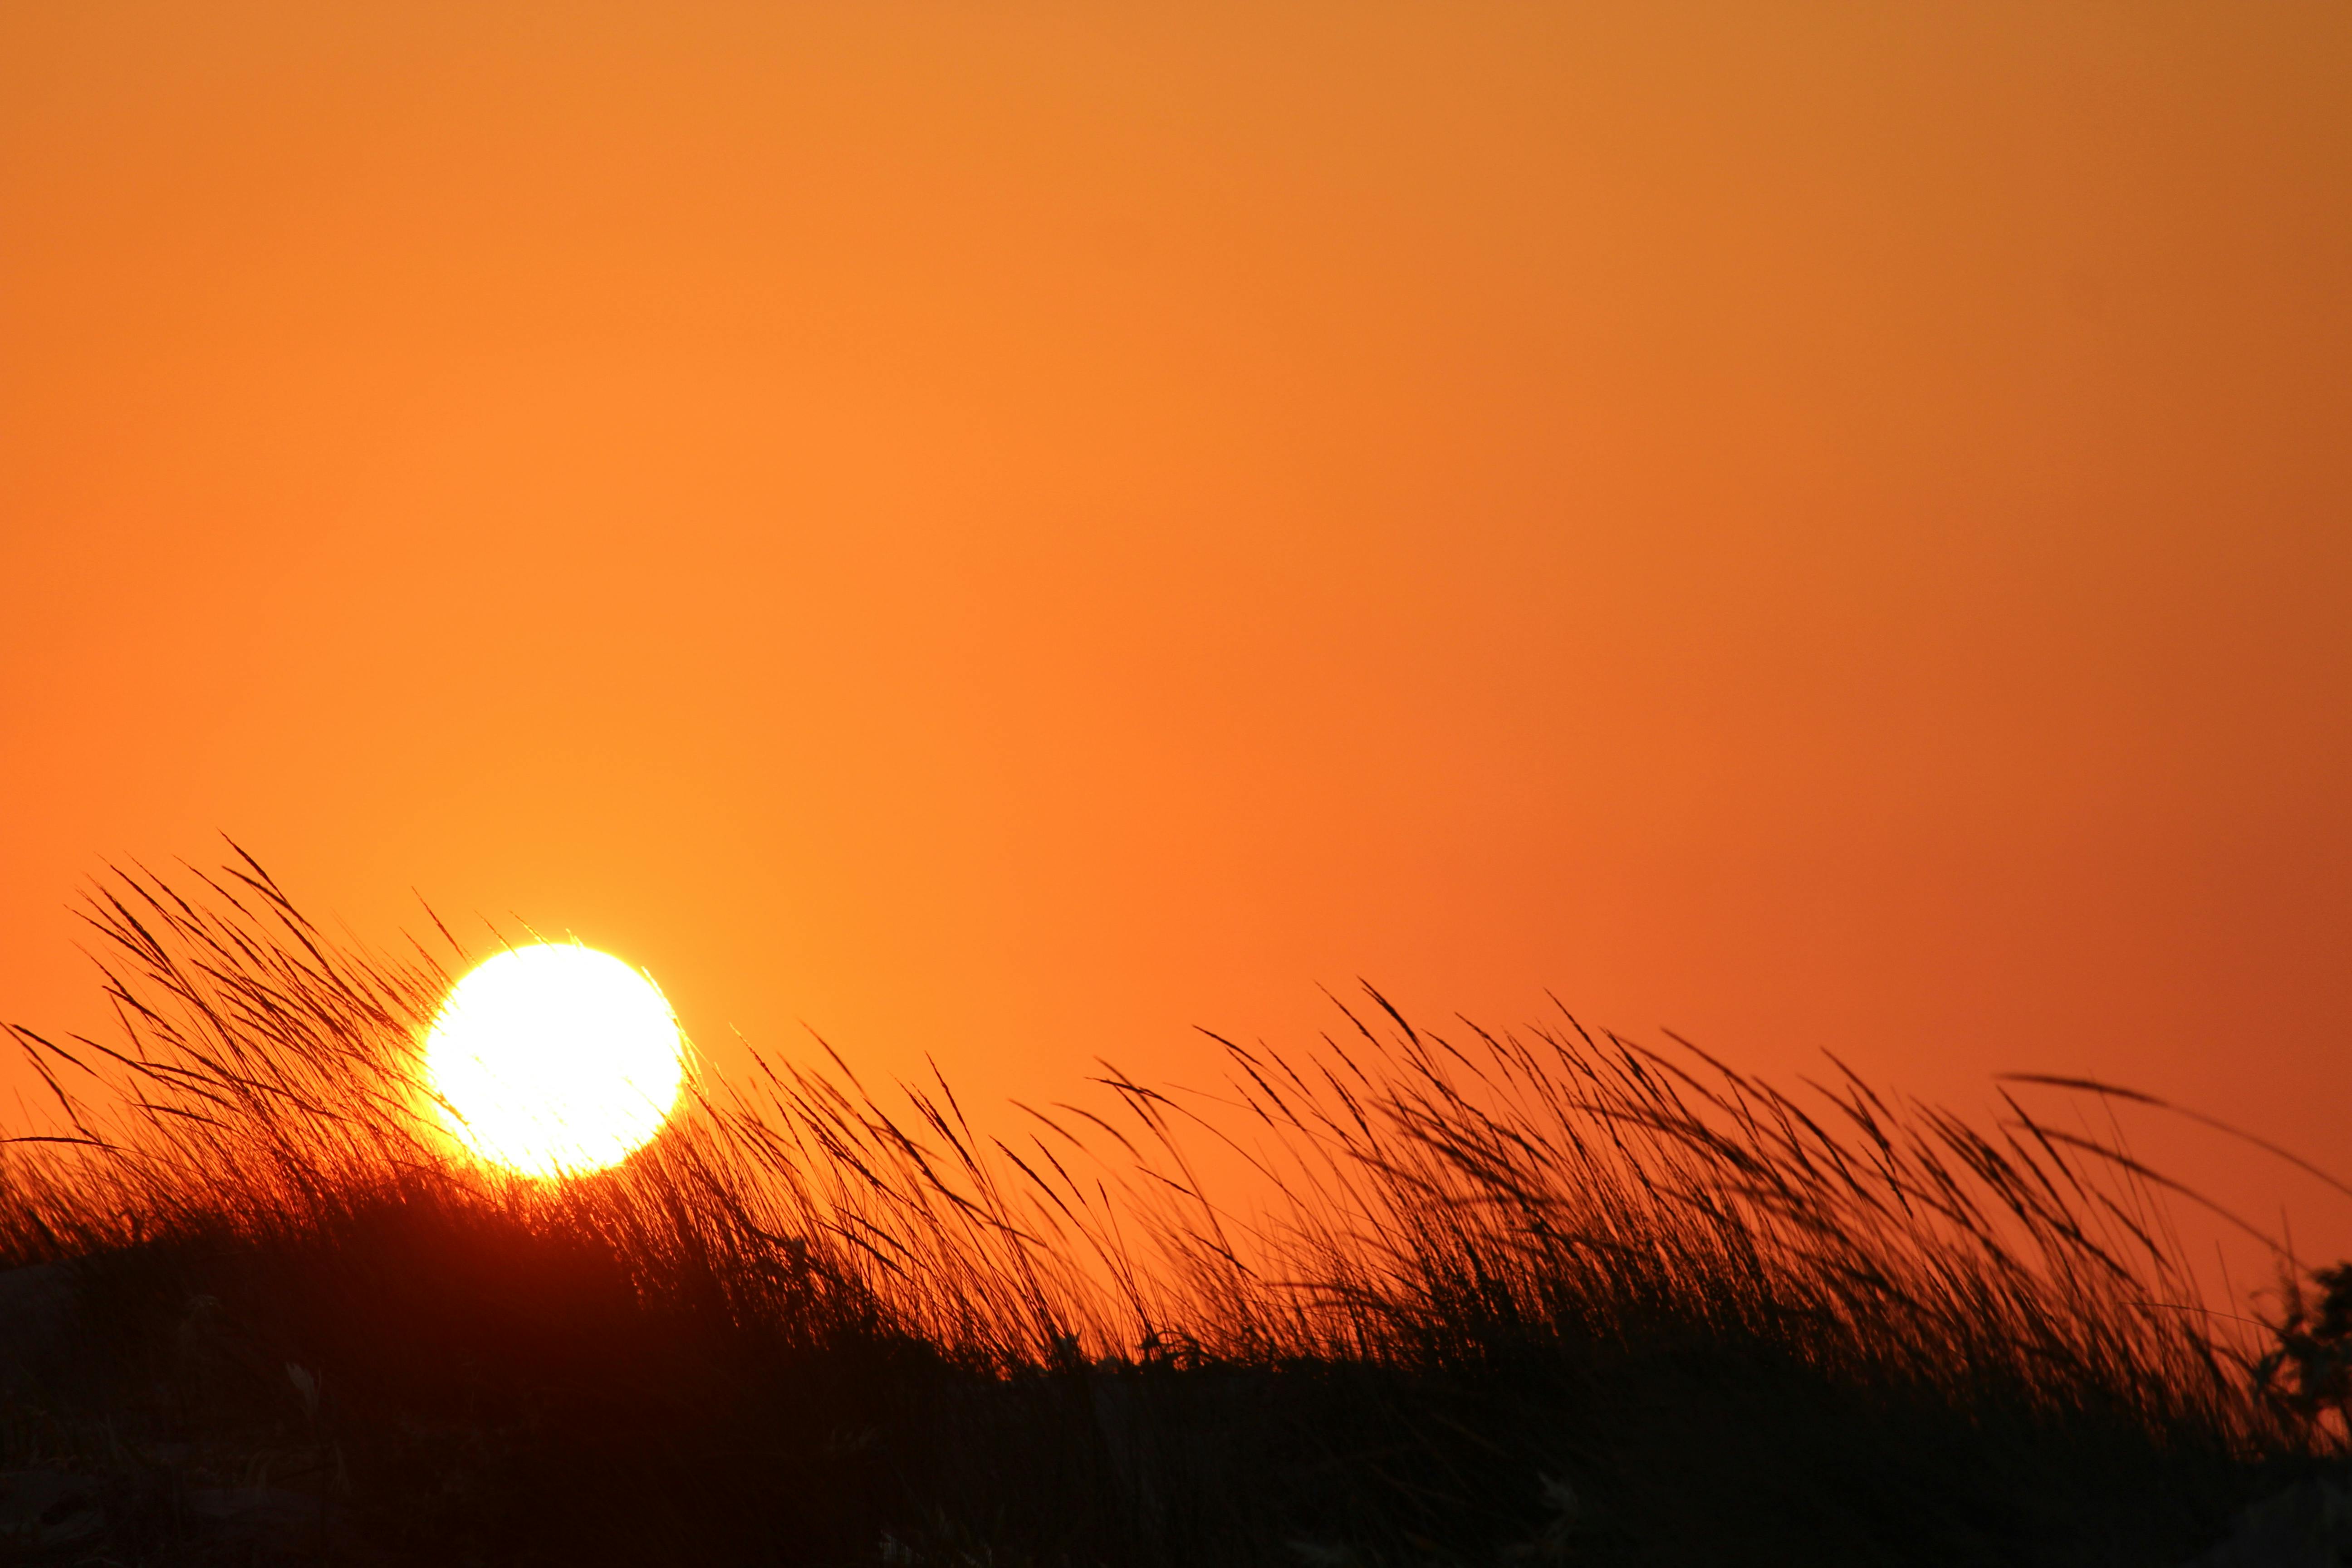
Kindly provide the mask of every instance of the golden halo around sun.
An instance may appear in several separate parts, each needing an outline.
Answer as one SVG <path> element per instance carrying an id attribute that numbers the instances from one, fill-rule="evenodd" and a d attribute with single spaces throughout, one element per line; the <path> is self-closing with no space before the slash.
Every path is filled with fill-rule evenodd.
<path id="1" fill-rule="evenodd" d="M 541 1178 L 596 1171 L 618 1163 L 656 1134 L 677 1103 L 684 1081 L 686 1046 L 673 1011 L 651 977 L 612 956 L 574 943 L 522 946 L 488 958 L 452 986 L 425 1037 L 425 1068 L 444 1128 L 468 1152 L 488 1164 Z"/>

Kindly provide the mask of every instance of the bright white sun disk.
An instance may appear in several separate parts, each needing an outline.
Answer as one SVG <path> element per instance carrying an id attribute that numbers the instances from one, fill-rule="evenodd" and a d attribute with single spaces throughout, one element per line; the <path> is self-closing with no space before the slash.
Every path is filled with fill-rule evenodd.
<path id="1" fill-rule="evenodd" d="M 442 1101 L 441 1121 L 455 1140 L 484 1162 L 536 1178 L 590 1172 L 618 1163 L 657 1132 L 677 1101 L 685 1074 L 684 1042 L 673 1011 L 652 979 L 615 957 L 575 944 L 519 947 L 488 958 L 452 986 L 425 1039 L 426 1079 Z"/>

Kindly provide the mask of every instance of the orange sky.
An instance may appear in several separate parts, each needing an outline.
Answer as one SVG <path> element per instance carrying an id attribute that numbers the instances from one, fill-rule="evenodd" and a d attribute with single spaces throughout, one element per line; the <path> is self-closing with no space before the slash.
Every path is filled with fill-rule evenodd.
<path id="1" fill-rule="evenodd" d="M 2339 4 L 1678 5 L 124 4 L 18 0 L 0 23 L 0 1016 L 87 1026 L 96 1001 L 65 904 L 103 857 L 214 858 L 216 829 L 247 841 L 308 903 L 381 942 L 415 919 L 412 885 L 451 917 L 517 915 L 650 965 L 698 1038 L 803 1049 L 800 1019 L 885 1070 L 929 1054 L 978 1095 L 1057 1090 L 1097 1054 L 1181 1079 L 1204 1063 L 1189 1026 L 1297 1040 L 1359 973 L 1425 1015 L 1534 1017 L 1547 989 L 1627 1030 L 1670 1024 L 1745 1065 L 1793 1072 L 1825 1046 L 1897 1084 L 1973 1106 L 2003 1067 L 2103 1073 L 2192 1101 L 2344 1166 L 2352 1058 L 2352 11 Z"/>

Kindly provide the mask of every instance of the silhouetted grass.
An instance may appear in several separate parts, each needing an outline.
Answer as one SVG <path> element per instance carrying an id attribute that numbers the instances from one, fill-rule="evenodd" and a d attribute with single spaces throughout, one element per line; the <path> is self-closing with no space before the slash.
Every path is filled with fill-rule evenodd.
<path id="1" fill-rule="evenodd" d="M 1574 1023 L 1512 1034 L 1419 1030 L 1374 994 L 1314 1050 L 1289 1055 L 1228 1043 L 1226 1091 L 1190 1096 L 1106 1069 L 1090 1100 L 1019 1109 L 1019 1134 L 973 1124 L 942 1080 L 870 1093 L 838 1058 L 691 1081 L 686 1110 L 624 1167 L 552 1184 L 499 1178 L 455 1155 L 415 1071 L 416 1040 L 463 956 L 454 941 L 394 960 L 328 939 L 249 858 L 213 877 L 118 874 L 91 908 L 121 1032 L 106 1040 L 16 1033 L 52 1090 L 54 1127 L 13 1141 L 0 1163 L 0 1262 L 69 1281 L 79 1304 L 14 1394 L 4 1463 L 63 1500 L 20 1549 L 191 1563 L 215 1552 L 413 1563 L 2166 1563 L 2184 1559 L 2253 1493 L 2336 1454 L 2333 1426 L 2247 1375 L 2253 1347 L 2200 1311 L 2153 1178 L 2113 1144 L 2012 1111 L 1990 1129 L 1882 1095 L 1842 1068 L 1797 1098 L 1678 1043 L 1659 1051 Z M 1239 1170 L 1229 1198 L 1195 1173 Z"/>

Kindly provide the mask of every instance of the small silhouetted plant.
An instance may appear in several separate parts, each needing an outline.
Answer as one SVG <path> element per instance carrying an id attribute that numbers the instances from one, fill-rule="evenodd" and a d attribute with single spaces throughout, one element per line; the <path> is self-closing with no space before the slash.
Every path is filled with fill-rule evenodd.
<path id="1" fill-rule="evenodd" d="M 2284 1277 L 2280 1287 L 2281 1316 L 2271 1331 L 2276 1343 L 2255 1362 L 2256 1384 L 2273 1400 L 2305 1420 L 2316 1423 L 2333 1415 L 2340 1423 L 2352 1401 L 2352 1261 L 2313 1269 L 2308 1285 L 2290 1272 Z"/>

